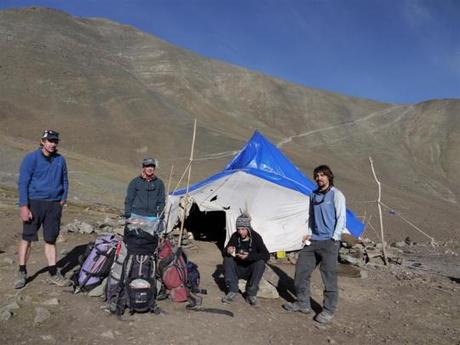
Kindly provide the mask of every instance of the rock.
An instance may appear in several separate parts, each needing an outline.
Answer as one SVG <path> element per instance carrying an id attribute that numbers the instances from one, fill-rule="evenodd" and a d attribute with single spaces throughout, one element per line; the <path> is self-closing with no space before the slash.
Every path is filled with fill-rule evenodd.
<path id="1" fill-rule="evenodd" d="M 80 220 L 75 219 L 73 223 L 70 223 L 61 228 L 63 232 L 79 232 L 85 234 L 89 234 L 94 232 L 94 227 L 91 225 L 87 223 L 79 221 Z"/>
<path id="2" fill-rule="evenodd" d="M 287 258 L 288 262 L 294 265 L 296 265 L 298 258 L 298 252 L 291 252 L 287 253 Z"/>
<path id="3" fill-rule="evenodd" d="M 24 303 L 28 304 L 32 302 L 32 297 L 28 295 L 25 295 L 25 296 L 21 294 L 22 292 L 22 290 L 18 290 L 18 294 L 16 296 L 16 301 L 21 302 L 26 302 Z"/>
<path id="4" fill-rule="evenodd" d="M 362 259 L 353 257 L 354 256 L 341 254 L 340 257 L 341 260 L 347 263 L 349 263 L 353 265 L 360 266 L 363 264 L 363 263 Z"/>
<path id="5" fill-rule="evenodd" d="M 52 343 L 56 344 L 57 342 L 55 338 L 51 335 L 41 335 L 40 338 L 46 342 Z"/>
<path id="6" fill-rule="evenodd" d="M 62 243 L 66 242 L 66 240 L 62 232 L 61 232 L 58 237 L 57 239 L 57 243 Z"/>
<path id="7" fill-rule="evenodd" d="M 89 224 L 84 222 L 80 222 L 79 228 L 79 232 L 85 234 L 90 234 L 94 232 L 94 228 L 93 226 Z"/>
<path id="8" fill-rule="evenodd" d="M 78 223 L 77 225 L 78 220 L 75 219 L 73 223 L 70 223 L 65 225 L 61 227 L 61 233 L 66 232 L 78 232 Z"/>
<path id="9" fill-rule="evenodd" d="M 12 258 L 8 257 L 4 257 L 2 261 L 5 264 L 10 265 L 14 264 L 14 260 Z"/>
<path id="10" fill-rule="evenodd" d="M 10 319 L 13 315 L 13 313 L 7 310 L 3 310 L 5 311 L 0 312 L 0 320 L 2 321 L 6 321 Z"/>
<path id="11" fill-rule="evenodd" d="M 343 235 L 342 233 L 342 238 L 341 240 L 343 245 L 348 248 L 356 246 L 361 245 L 361 241 L 353 236 L 349 234 L 344 233 Z"/>
<path id="12" fill-rule="evenodd" d="M 42 303 L 44 305 L 59 305 L 59 301 L 58 298 L 52 298 L 48 300 L 47 300 Z"/>
<path id="13" fill-rule="evenodd" d="M 383 248 L 383 244 L 381 243 L 377 243 L 375 246 L 376 248 L 381 250 Z M 385 247 L 387 247 L 387 243 L 385 241 Z"/>
<path id="14" fill-rule="evenodd" d="M 105 278 L 100 285 L 97 286 L 90 291 L 89 290 L 88 296 L 93 297 L 100 297 L 104 295 L 106 286 L 107 284 L 107 279 L 109 278 Z"/>
<path id="15" fill-rule="evenodd" d="M 15 310 L 20 308 L 19 304 L 15 301 L 11 303 L 10 303 L 7 305 L 6 305 L 0 309 L 0 312 L 7 311 Z"/>
<path id="16" fill-rule="evenodd" d="M 119 226 L 112 229 L 112 231 L 113 233 L 121 235 L 124 235 L 124 226 Z"/>
<path id="17" fill-rule="evenodd" d="M 278 287 L 280 279 L 279 275 L 273 270 L 270 266 L 266 265 L 262 280 L 265 280 L 275 287 Z"/>
<path id="18" fill-rule="evenodd" d="M 267 281 L 264 279 L 262 279 L 259 285 L 259 289 L 257 295 L 258 297 L 263 298 L 271 299 L 275 299 L 279 298 L 279 294 L 276 288 Z"/>
<path id="19" fill-rule="evenodd" d="M 368 277 L 368 272 L 364 270 L 360 270 L 360 275 L 361 279 L 367 279 Z"/>
<path id="20" fill-rule="evenodd" d="M 368 238 L 364 238 L 362 241 L 363 244 L 365 244 L 365 246 L 374 246 L 375 244 L 376 243 Z"/>
<path id="21" fill-rule="evenodd" d="M 406 246 L 406 242 L 402 241 L 398 241 L 400 242 L 394 242 L 390 245 L 393 247 L 398 248 L 402 248 Z"/>
<path id="22" fill-rule="evenodd" d="M 115 339 L 115 337 L 112 330 L 108 330 L 108 331 L 101 333 L 101 336 L 105 338 L 114 339 Z"/>
<path id="23" fill-rule="evenodd" d="M 50 312 L 46 309 L 42 307 L 37 307 L 36 309 L 35 307 L 36 314 L 34 320 L 34 324 L 38 324 L 42 323 L 51 317 L 51 316 Z"/>
<path id="24" fill-rule="evenodd" d="M 279 294 L 275 287 L 268 282 L 268 281 L 263 278 L 262 278 L 260 283 L 259 285 L 259 289 L 257 295 L 257 296 L 261 298 L 274 299 L 279 298 Z M 238 285 L 240 291 L 244 292 L 246 288 L 246 280 L 242 279 L 240 279 Z"/>

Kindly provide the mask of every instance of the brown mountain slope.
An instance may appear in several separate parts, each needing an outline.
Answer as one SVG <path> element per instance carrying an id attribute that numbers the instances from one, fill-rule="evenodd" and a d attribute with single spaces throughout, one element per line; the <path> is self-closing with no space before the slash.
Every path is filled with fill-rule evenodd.
<path id="1" fill-rule="evenodd" d="M 0 183 L 13 185 L 22 154 L 36 145 L 37 137 L 43 128 L 52 127 L 62 132 L 62 150 L 68 159 L 71 172 L 72 196 L 78 200 L 104 202 L 120 206 L 127 180 L 136 173 L 140 159 L 147 154 L 160 158 L 160 173 L 166 181 L 170 165 L 174 164 L 173 185 L 176 183 L 188 158 L 194 117 L 199 120 L 195 153 L 199 159 L 193 167 L 192 179 L 196 181 L 221 168 L 251 135 L 254 129 L 258 129 L 279 146 L 307 175 L 316 164 L 329 163 L 337 173 L 337 183 L 346 193 L 350 206 L 361 215 L 375 215 L 376 188 L 369 169 L 368 155 L 374 158 L 379 176 L 384 185 L 384 201 L 433 234 L 441 233 L 443 237 L 453 234 L 460 219 L 458 215 L 459 185 L 455 178 L 460 171 L 458 156 L 460 100 L 431 101 L 412 106 L 397 106 L 344 96 L 303 87 L 194 54 L 127 26 L 101 19 L 76 18 L 55 10 L 36 8 L 0 11 Z M 389 232 L 412 234 L 409 226 L 397 217 L 388 219 Z"/>

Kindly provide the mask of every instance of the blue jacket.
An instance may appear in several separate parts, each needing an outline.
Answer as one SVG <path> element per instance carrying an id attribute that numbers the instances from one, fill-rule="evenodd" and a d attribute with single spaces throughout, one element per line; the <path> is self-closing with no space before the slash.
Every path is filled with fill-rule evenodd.
<path id="1" fill-rule="evenodd" d="M 18 183 L 19 197 L 19 206 L 23 206 L 28 205 L 28 199 L 38 200 L 63 201 L 67 200 L 68 190 L 68 179 L 66 163 L 64 157 L 57 153 L 47 158 L 43 153 L 41 147 L 25 156 L 21 164 Z"/>
<path id="2" fill-rule="evenodd" d="M 345 198 L 341 191 L 334 187 L 332 187 L 325 193 L 321 193 L 317 191 L 313 192 L 310 199 L 310 210 L 309 225 L 312 240 L 328 240 L 332 239 L 337 240 L 341 240 L 341 235 L 346 226 L 346 205 Z"/>

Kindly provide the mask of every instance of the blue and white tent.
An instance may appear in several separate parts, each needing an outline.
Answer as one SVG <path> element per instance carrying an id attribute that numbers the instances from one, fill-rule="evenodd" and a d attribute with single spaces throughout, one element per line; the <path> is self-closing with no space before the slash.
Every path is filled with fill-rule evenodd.
<path id="1" fill-rule="evenodd" d="M 188 212 L 194 202 L 202 212 L 217 211 L 225 211 L 226 217 L 226 241 L 235 230 L 235 221 L 242 211 L 248 212 L 252 219 L 252 226 L 263 238 L 267 247 L 270 252 L 281 250 L 289 251 L 301 249 L 302 245 L 302 237 L 308 233 L 308 213 L 311 193 L 316 187 L 316 183 L 304 176 L 300 170 L 275 146 L 271 143 L 257 130 L 247 144 L 243 147 L 223 170 L 208 178 L 190 186 L 189 193 Z M 186 193 L 185 188 L 172 193 L 169 198 L 167 209 L 168 226 L 169 231 L 180 217 L 181 208 L 180 203 Z M 352 212 L 347 209 L 347 231 L 356 237 L 360 236 L 364 229 L 364 224 L 358 220 Z"/>

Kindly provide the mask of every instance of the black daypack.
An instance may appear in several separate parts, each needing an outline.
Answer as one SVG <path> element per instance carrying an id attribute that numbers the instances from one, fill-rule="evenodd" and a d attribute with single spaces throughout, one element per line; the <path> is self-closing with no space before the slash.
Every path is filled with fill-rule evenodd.
<path id="1" fill-rule="evenodd" d="M 145 231 L 141 228 L 131 224 L 125 227 L 124 238 L 124 242 L 126 246 L 121 275 L 116 289 L 111 288 L 110 296 L 107 294 L 107 301 L 111 312 L 118 315 L 122 315 L 128 307 L 131 314 L 135 312 L 157 312 L 156 299 L 157 292 L 156 265 L 156 253 L 159 240 L 157 233 L 150 233 Z"/>
<path id="2" fill-rule="evenodd" d="M 123 271 L 116 298 L 113 303 L 109 306 L 111 312 L 118 315 L 123 315 L 127 307 L 132 315 L 135 312 L 156 312 L 157 308 L 156 303 L 157 288 L 156 269 L 156 259 L 153 255 L 133 254 L 127 257 L 123 266 Z"/>

